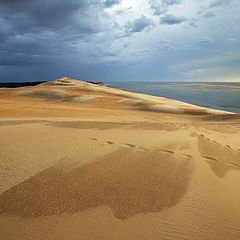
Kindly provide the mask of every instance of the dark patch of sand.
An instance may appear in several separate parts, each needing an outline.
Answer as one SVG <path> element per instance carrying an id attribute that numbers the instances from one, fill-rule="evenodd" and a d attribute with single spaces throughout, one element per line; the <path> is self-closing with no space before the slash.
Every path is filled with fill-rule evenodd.
<path id="1" fill-rule="evenodd" d="M 192 170 L 192 162 L 187 157 L 171 155 L 160 151 L 145 152 L 130 148 L 122 148 L 110 154 L 108 154 L 98 159 L 93 163 L 79 167 L 70 167 L 56 166 L 48 169 L 3 193 L 0 197 L 0 204 L 1 214 L 7 214 L 21 216 L 27 218 L 31 218 L 43 216 L 57 215 L 63 213 L 72 213 L 78 211 L 103 205 L 109 206 L 112 210 L 113 214 L 116 218 L 124 220 L 139 213 L 154 212 L 160 212 L 163 208 L 174 206 L 181 198 L 188 188 L 189 183 Z"/>

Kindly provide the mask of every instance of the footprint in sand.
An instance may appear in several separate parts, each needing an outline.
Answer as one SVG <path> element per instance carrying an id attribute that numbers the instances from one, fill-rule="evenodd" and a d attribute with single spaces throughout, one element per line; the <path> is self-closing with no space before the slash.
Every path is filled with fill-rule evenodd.
<path id="1" fill-rule="evenodd" d="M 172 154 L 176 153 L 175 152 L 170 150 L 162 149 L 161 152 Z"/>
<path id="2" fill-rule="evenodd" d="M 140 152 L 141 151 L 148 152 L 149 150 L 148 149 L 143 147 L 139 147 Z"/>
<path id="3" fill-rule="evenodd" d="M 96 138 L 89 138 L 94 141 L 98 141 L 98 139 Z"/>
<path id="4" fill-rule="evenodd" d="M 207 159 L 205 160 L 210 160 L 218 162 L 219 160 L 213 157 L 209 156 L 203 156 L 203 158 Z"/>
<path id="5" fill-rule="evenodd" d="M 107 141 L 101 144 L 102 145 L 107 145 L 105 144 L 109 145 L 113 145 L 115 143 L 111 141 Z M 94 141 L 100 141 L 96 138 L 89 138 Z"/>
<path id="6" fill-rule="evenodd" d="M 123 145 L 131 148 L 136 148 L 136 145 L 127 143 L 126 143 Z"/>
<path id="7" fill-rule="evenodd" d="M 229 166 L 240 168 L 240 164 L 234 163 L 228 163 Z"/>
<path id="8" fill-rule="evenodd" d="M 191 132 L 190 135 L 190 137 L 196 137 L 197 136 L 196 132 Z"/>

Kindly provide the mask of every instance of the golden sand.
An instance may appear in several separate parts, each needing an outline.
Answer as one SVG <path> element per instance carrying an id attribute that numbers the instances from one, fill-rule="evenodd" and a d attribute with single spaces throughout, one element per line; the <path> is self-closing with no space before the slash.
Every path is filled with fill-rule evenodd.
<path id="1" fill-rule="evenodd" d="M 202 239 L 225 240 L 240 239 L 240 119 L 238 115 L 222 111 L 209 109 L 169 99 L 130 92 L 66 78 L 61 78 L 38 86 L 13 89 L 0 89 L 0 239 L 8 240 L 43 239 L 117 239 Z"/>

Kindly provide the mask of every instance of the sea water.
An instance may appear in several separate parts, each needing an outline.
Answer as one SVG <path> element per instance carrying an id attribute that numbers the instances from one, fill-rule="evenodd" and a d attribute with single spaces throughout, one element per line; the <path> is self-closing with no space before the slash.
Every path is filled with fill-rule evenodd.
<path id="1" fill-rule="evenodd" d="M 164 97 L 178 100 L 197 105 L 210 108 L 228 111 L 238 113 L 240 113 L 240 83 L 213 82 L 209 83 L 196 83 L 184 82 L 180 83 L 172 82 L 110 82 L 106 85 L 110 86 L 123 89 L 141 93 Z"/>

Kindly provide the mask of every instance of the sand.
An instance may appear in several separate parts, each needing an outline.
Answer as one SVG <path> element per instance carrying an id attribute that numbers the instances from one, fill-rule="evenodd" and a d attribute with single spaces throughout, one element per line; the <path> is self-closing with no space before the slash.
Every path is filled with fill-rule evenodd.
<path id="1" fill-rule="evenodd" d="M 170 99 L 135 93 L 71 79 L 66 77 L 35 86 L 10 89 L 4 88 L 0 90 L 0 239 L 8 240 L 47 239 L 82 239 L 187 239 L 240 240 L 240 116 L 232 113 L 200 107 Z"/>

